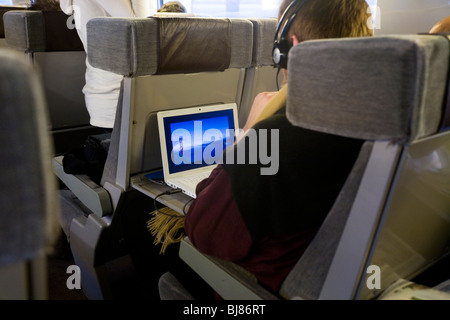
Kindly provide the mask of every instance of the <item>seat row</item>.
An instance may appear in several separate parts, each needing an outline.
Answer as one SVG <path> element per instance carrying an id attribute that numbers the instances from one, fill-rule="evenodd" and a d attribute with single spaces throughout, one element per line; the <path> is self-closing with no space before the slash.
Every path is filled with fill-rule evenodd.
<path id="1" fill-rule="evenodd" d="M 447 96 L 449 56 L 448 38 L 440 35 L 405 35 L 355 39 L 328 40 L 306 42 L 293 50 L 290 57 L 287 114 L 293 124 L 312 130 L 366 140 L 357 162 L 320 232 L 288 277 L 278 294 L 266 292 L 246 273 L 233 264 L 205 256 L 189 243 L 189 238 L 182 241 L 180 256 L 225 299 L 273 298 L 296 299 L 370 299 L 380 294 L 390 283 L 399 278 L 411 278 L 423 271 L 448 253 L 447 245 L 450 238 L 447 224 L 449 200 L 445 195 L 448 187 L 438 181 L 450 175 L 449 168 L 425 160 L 438 152 L 442 163 L 448 163 L 449 153 L 440 151 L 448 149 L 449 133 L 441 128 Z M 270 56 L 274 23 L 268 28 L 242 19 L 231 19 L 219 24 L 217 20 L 190 18 L 178 20 L 100 18 L 89 23 L 89 60 L 97 67 L 124 75 L 122 96 L 119 106 L 120 113 L 113 134 L 116 145 L 110 150 L 103 185 L 110 195 L 132 193 L 138 189 L 136 179 L 143 172 L 160 167 L 155 117 L 157 111 L 206 104 L 237 102 L 240 112 L 245 108 L 241 101 L 252 101 L 255 90 L 244 100 L 241 95 L 261 81 L 274 80 L 273 74 L 260 76 L 261 65 L 254 64 L 255 53 L 266 52 L 260 56 L 271 64 Z M 129 215 L 132 208 L 119 200 L 113 202 L 113 215 Z M 73 224 L 70 237 L 92 230 L 88 220 L 98 216 L 90 215 L 86 224 Z M 372 266 L 380 268 L 380 285 L 367 285 Z M 139 191 L 135 196 L 142 199 L 142 211 L 148 211 L 148 194 Z M 418 221 L 424 228 L 419 232 L 422 240 L 419 244 L 413 231 Z M 251 50 L 242 44 L 243 39 L 252 39 L 252 32 L 255 40 Z M 397 260 L 398 255 L 411 257 L 408 262 Z M 210 34 L 228 44 L 214 42 Z M 251 284 L 250 290 L 243 290 L 242 283 Z M 423 197 L 424 190 L 432 190 L 427 197 Z M 270 30 L 264 35 L 255 30 Z M 258 43 L 264 44 L 264 49 L 258 49 Z M 371 68 L 375 60 L 378 67 Z M 201 29 L 205 34 L 195 34 Z"/>
<path id="2" fill-rule="evenodd" d="M 365 140 L 359 156 L 327 217 L 313 240 L 284 281 L 278 293 L 270 292 L 258 283 L 254 277 L 236 264 L 205 255 L 198 251 L 187 238 L 182 239 L 179 256 L 200 275 L 223 299 L 285 299 L 330 300 L 376 299 L 392 284 L 401 279 L 414 279 L 448 256 L 450 235 L 450 200 L 448 196 L 450 172 L 450 134 L 446 120 L 449 110 L 449 39 L 447 35 L 423 35 L 393 35 L 377 37 L 307 41 L 290 50 L 288 66 L 287 118 L 293 125 L 319 132 Z M 160 278 L 160 293 L 163 299 L 193 299 L 172 274 L 166 273 Z M 325 168 L 317 167 L 318 177 Z M 450 277 L 449 273 L 439 275 L 445 279 Z"/>
<path id="3" fill-rule="evenodd" d="M 182 241 L 180 256 L 225 299 L 369 299 L 376 296 L 398 277 L 411 278 L 445 255 L 450 238 L 448 230 L 449 212 L 448 185 L 440 181 L 450 176 L 449 168 L 430 159 L 439 158 L 439 163 L 449 163 L 450 135 L 440 127 L 447 95 L 449 56 L 448 38 L 437 35 L 405 35 L 304 42 L 293 49 L 290 56 L 287 118 L 295 125 L 329 134 L 346 136 L 365 140 L 361 153 L 341 192 L 321 229 L 277 294 L 266 292 L 253 278 L 234 264 L 203 255 L 186 238 Z M 61 156 L 53 159 L 53 171 L 68 189 L 59 191 L 62 208 L 61 224 L 68 238 L 75 262 L 82 270 L 82 288 L 89 299 L 113 299 L 106 264 L 127 255 L 129 250 L 123 242 L 122 223 L 131 216 L 152 211 L 154 200 L 137 187 L 141 174 L 161 167 L 158 136 L 156 129 L 156 111 L 221 103 L 237 103 L 240 116 L 240 126 L 244 124 L 256 92 L 276 90 L 276 70 L 272 67 L 271 52 L 276 24 L 275 19 L 224 19 L 180 16 L 176 18 L 95 18 L 88 23 L 88 58 L 92 66 L 124 75 L 108 157 L 100 186 L 84 175 L 72 175 L 64 173 Z M 378 266 L 381 271 L 381 286 L 366 286 L 368 266 Z M 161 281 L 162 298 L 181 298 L 172 296 L 174 279 L 168 273 Z M 19 14 L 27 16 L 36 13 L 26 11 Z M 417 233 L 416 223 L 424 227 Z M 409 257 L 407 263 L 398 256 Z"/>
<path id="4" fill-rule="evenodd" d="M 128 254 L 121 232 L 121 221 L 131 210 L 134 214 L 151 211 L 154 201 L 131 186 L 131 178 L 137 174 L 162 167 L 156 128 L 156 112 L 162 110 L 220 103 L 237 103 L 241 122 L 245 122 L 254 96 L 260 91 L 273 91 L 277 89 L 277 71 L 272 67 L 271 48 L 277 19 L 223 19 L 181 16 L 177 19 L 160 16 L 142 19 L 108 18 L 93 19 L 88 24 L 88 59 L 93 66 L 124 76 L 106 165 L 100 185 L 92 181 L 88 176 L 65 174 L 62 162 L 63 156 L 57 156 L 53 161 L 54 172 L 67 188 L 59 192 L 62 205 L 61 224 L 67 236 L 76 263 L 83 272 L 82 284 L 85 294 L 92 299 L 107 299 L 112 295 L 104 264 Z M 27 26 L 43 15 L 38 12 L 25 11 L 9 13 L 11 19 L 17 19 Z M 23 41 L 28 44 L 35 41 Z M 29 48 L 23 51 L 34 51 Z"/>

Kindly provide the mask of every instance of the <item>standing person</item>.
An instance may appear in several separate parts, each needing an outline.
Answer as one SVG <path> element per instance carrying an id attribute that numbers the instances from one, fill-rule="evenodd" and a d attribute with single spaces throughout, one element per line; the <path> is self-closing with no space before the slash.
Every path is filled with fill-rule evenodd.
<path id="1" fill-rule="evenodd" d="M 276 293 L 287 275 L 294 266 L 313 238 L 329 211 L 345 181 L 359 153 L 363 140 L 325 134 L 293 126 L 288 122 L 285 113 L 287 82 L 280 91 L 272 95 L 267 104 L 261 104 L 257 111 L 253 110 L 253 121 L 247 125 L 259 137 L 259 129 L 279 130 L 279 167 L 274 175 L 260 175 L 261 163 L 249 164 L 248 148 L 245 148 L 247 164 L 228 164 L 225 158 L 224 164 L 219 164 L 209 177 L 197 186 L 197 197 L 192 203 L 185 217 L 184 231 L 196 248 L 205 254 L 234 262 L 252 272 L 263 286 Z M 284 0 L 280 8 L 278 33 L 275 38 L 274 56 L 282 59 L 274 61 L 282 68 L 287 69 L 288 50 L 302 41 L 316 39 L 371 36 L 372 31 L 367 23 L 370 16 L 367 4 L 364 0 Z M 240 136 L 240 140 L 235 148 L 246 141 L 245 137 Z M 297 140 L 291 137 L 304 137 Z"/>
<path id="2" fill-rule="evenodd" d="M 65 155 L 63 159 L 63 167 L 66 174 L 87 174 L 95 183 L 100 184 L 108 152 L 112 129 L 114 125 L 121 84 L 123 76 L 94 67 L 90 64 L 86 56 L 85 84 L 82 90 L 85 100 L 85 104 L 90 117 L 90 125 L 103 129 L 104 133 L 87 137 L 86 145 L 80 148 L 76 148 Z M 149 13 L 149 0 L 60 0 L 60 8 L 65 14 L 73 16 L 78 35 L 83 45 L 85 52 L 88 54 L 86 25 L 90 19 L 100 17 L 147 17 Z"/>
<path id="3" fill-rule="evenodd" d="M 87 109 L 90 116 L 90 123 L 92 126 L 110 129 L 113 129 L 121 82 L 123 77 L 114 73 L 95 68 L 86 60 L 86 83 L 83 89 Z M 149 4 L 149 0 L 60 0 L 60 8 L 68 15 L 74 15 L 75 23 L 77 31 L 87 54 L 87 43 L 86 24 L 90 19 L 98 17 L 146 17 L 150 15 Z"/>

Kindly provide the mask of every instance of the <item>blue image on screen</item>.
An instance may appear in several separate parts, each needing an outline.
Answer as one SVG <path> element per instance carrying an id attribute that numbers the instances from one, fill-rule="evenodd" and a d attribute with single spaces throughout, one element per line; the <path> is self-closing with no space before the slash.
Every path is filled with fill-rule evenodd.
<path id="1" fill-rule="evenodd" d="M 233 110 L 223 110 L 204 113 L 170 117 L 164 119 L 164 123 L 166 138 L 166 144 L 170 174 L 186 170 L 198 168 L 220 161 L 220 157 L 226 147 L 234 143 L 234 123 Z"/>

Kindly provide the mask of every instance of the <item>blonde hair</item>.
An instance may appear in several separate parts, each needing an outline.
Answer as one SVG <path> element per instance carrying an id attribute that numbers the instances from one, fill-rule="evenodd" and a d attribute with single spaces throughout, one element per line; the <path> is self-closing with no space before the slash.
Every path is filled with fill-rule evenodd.
<path id="1" fill-rule="evenodd" d="M 430 33 L 446 33 L 450 32 L 450 16 L 447 16 L 438 22 L 433 26 L 429 32 Z"/>
<path id="2" fill-rule="evenodd" d="M 300 42 L 308 40 L 331 38 L 355 37 L 372 36 L 373 32 L 368 22 L 371 16 L 369 7 L 365 0 L 308 0 L 300 10 L 295 18 L 289 31 L 289 36 L 296 35 Z M 279 17 L 281 16 L 288 6 L 293 0 L 284 0 L 280 6 Z M 290 12 L 286 14 L 289 16 Z"/>
<path id="3" fill-rule="evenodd" d="M 178 1 L 171 1 L 166 3 L 157 11 L 160 12 L 176 12 L 185 13 L 186 11 L 185 6 L 184 8 L 183 4 Z"/>

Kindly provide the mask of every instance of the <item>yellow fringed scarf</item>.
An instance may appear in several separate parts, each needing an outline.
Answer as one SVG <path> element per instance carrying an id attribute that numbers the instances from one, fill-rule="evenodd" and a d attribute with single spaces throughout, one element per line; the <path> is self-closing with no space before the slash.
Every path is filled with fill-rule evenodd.
<path id="1" fill-rule="evenodd" d="M 147 227 L 148 229 L 154 237 L 154 244 L 156 245 L 161 244 L 160 254 L 164 254 L 167 247 L 171 244 L 175 243 L 180 242 L 184 235 L 184 215 L 183 215 L 168 207 L 163 208 L 152 212 L 149 214 L 153 216 L 151 218 L 147 223 Z"/>

